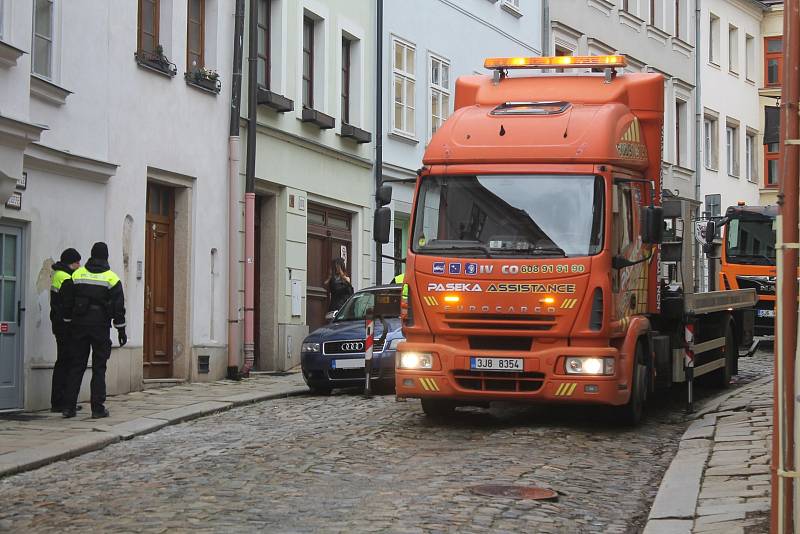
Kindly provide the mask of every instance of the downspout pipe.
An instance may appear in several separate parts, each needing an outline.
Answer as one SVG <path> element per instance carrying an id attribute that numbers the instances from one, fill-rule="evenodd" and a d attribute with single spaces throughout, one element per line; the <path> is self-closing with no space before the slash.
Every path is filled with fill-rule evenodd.
<path id="1" fill-rule="evenodd" d="M 375 178 L 375 192 L 382 186 L 382 172 L 383 160 L 382 156 L 383 142 L 383 112 L 382 107 L 383 89 L 383 67 L 382 63 L 383 49 L 383 0 L 377 0 L 376 25 L 376 55 L 375 130 L 375 160 L 374 164 Z M 381 285 L 383 278 L 382 274 L 383 264 L 383 245 L 376 241 L 376 285 Z"/>
<path id="2" fill-rule="evenodd" d="M 778 321 L 774 407 L 775 426 L 773 436 L 773 456 L 771 464 L 773 471 L 772 532 L 796 532 L 796 484 L 795 441 L 795 382 L 798 329 L 798 243 L 800 235 L 798 215 L 800 208 L 798 173 L 800 161 L 800 99 L 800 0 L 785 0 L 784 5 L 784 77 L 781 94 L 780 117 L 780 131 L 781 159 L 778 227 L 780 234 L 778 241 L 778 300 L 777 307 Z"/>
<path id="3" fill-rule="evenodd" d="M 702 40 L 701 28 L 702 6 L 702 0 L 695 0 L 695 112 L 696 116 L 695 169 L 695 200 L 703 202 L 701 194 L 702 161 L 703 117 L 702 88 L 701 46 Z M 708 255 L 704 258 L 702 254 L 701 243 L 695 242 L 695 257 L 706 263 L 710 276 L 713 259 Z M 695 268 L 695 288 L 697 292 L 701 289 L 701 268 Z M 703 213 L 702 204 L 697 209 L 695 215 L 696 220 Z M 709 291 L 713 288 L 709 286 Z"/>
<path id="4" fill-rule="evenodd" d="M 240 124 L 244 12 L 245 5 L 244 0 L 236 0 L 235 11 L 232 76 L 232 84 L 228 150 L 228 311 L 227 316 L 228 352 L 227 375 L 230 380 L 238 377 L 240 353 L 238 294 L 238 273 L 239 267 L 238 254 L 239 202 L 240 135 Z"/>
<path id="5" fill-rule="evenodd" d="M 244 295 L 244 365 L 242 369 L 242 376 L 248 376 L 253 367 L 254 361 L 254 319 L 255 217 L 255 173 L 256 151 L 257 99 L 257 88 L 258 34 L 257 30 L 258 12 L 258 0 L 250 0 L 249 21 L 248 94 L 247 153 L 246 168 L 245 203 L 245 253 L 244 270 L 245 274 Z"/>

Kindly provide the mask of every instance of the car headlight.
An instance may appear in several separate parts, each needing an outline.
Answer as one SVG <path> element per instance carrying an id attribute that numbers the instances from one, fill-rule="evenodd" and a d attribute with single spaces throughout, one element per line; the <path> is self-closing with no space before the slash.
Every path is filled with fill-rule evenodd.
<path id="1" fill-rule="evenodd" d="M 308 353 L 316 353 L 320 352 L 320 343 L 311 342 L 309 343 L 303 343 L 301 347 L 301 352 Z"/>
<path id="2" fill-rule="evenodd" d="M 390 344 L 389 345 L 389 350 L 396 350 L 399 344 L 406 341 L 406 339 L 404 338 L 399 338 L 392 340 Z"/>
<path id="3" fill-rule="evenodd" d="M 430 353 L 408 352 L 404 352 L 400 354 L 399 362 L 400 368 L 407 369 L 432 369 L 433 365 L 433 355 Z"/>
<path id="4" fill-rule="evenodd" d="M 566 357 L 565 370 L 567 374 L 582 375 L 613 375 L 615 371 L 615 362 L 614 358 L 578 357 Z"/>

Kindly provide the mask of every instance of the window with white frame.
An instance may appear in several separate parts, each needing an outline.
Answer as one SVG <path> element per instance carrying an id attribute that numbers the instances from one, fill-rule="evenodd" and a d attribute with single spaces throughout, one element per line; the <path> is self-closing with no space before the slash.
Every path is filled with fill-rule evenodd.
<path id="1" fill-rule="evenodd" d="M 712 13 L 710 13 L 709 32 L 709 62 L 716 65 L 719 65 L 720 42 L 720 21 L 719 17 Z"/>
<path id="2" fill-rule="evenodd" d="M 429 92 L 431 107 L 429 138 L 433 136 L 450 114 L 450 97 L 449 72 L 450 66 L 448 60 L 435 56 L 431 55 L 429 63 L 430 69 L 430 81 Z"/>
<path id="3" fill-rule="evenodd" d="M 754 81 L 755 53 L 755 40 L 752 35 L 746 34 L 746 58 L 746 67 L 745 69 L 746 79 L 750 81 Z"/>
<path id="4" fill-rule="evenodd" d="M 687 117 L 687 102 L 676 98 L 675 105 L 675 165 L 688 167 L 687 142 L 688 138 Z"/>
<path id="5" fill-rule="evenodd" d="M 728 175 L 735 177 L 739 177 L 739 131 L 738 124 L 728 122 L 726 126 L 726 159 L 727 161 L 726 168 Z"/>
<path id="6" fill-rule="evenodd" d="M 394 104 L 393 111 L 392 130 L 413 137 L 416 133 L 415 120 L 415 45 L 394 37 L 393 42 L 393 100 Z"/>
<path id="7" fill-rule="evenodd" d="M 736 74 L 740 71 L 739 70 L 738 28 L 732 25 L 729 25 L 729 46 L 728 50 L 729 54 L 729 72 Z"/>
<path id="8" fill-rule="evenodd" d="M 756 159 L 755 152 L 756 148 L 755 139 L 755 133 L 748 131 L 746 135 L 746 145 L 745 143 L 746 155 L 745 161 L 746 163 L 746 169 L 745 173 L 748 181 L 753 182 L 757 182 L 757 172 L 755 164 Z"/>
<path id="9" fill-rule="evenodd" d="M 704 166 L 711 170 L 716 170 L 718 163 L 718 119 L 707 114 L 704 118 L 704 144 L 703 148 L 704 156 Z"/>
<path id="10" fill-rule="evenodd" d="M 721 194 L 711 194 L 709 195 L 705 195 L 705 210 L 708 217 L 717 217 L 721 216 Z"/>
<path id="11" fill-rule="evenodd" d="M 518 12 L 520 11 L 520 0 L 503 0 L 503 5 L 507 6 Z"/>
<path id="12" fill-rule="evenodd" d="M 33 32 L 32 61 L 32 71 L 33 73 L 48 79 L 52 78 L 53 72 L 54 4 L 54 0 L 35 0 L 34 7 Z"/>

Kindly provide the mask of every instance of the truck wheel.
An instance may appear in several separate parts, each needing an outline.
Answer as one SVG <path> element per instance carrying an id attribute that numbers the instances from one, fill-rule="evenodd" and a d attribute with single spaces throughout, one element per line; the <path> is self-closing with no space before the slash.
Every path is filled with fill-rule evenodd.
<path id="1" fill-rule="evenodd" d="M 423 410 L 426 416 L 433 418 L 442 418 L 454 415 L 456 406 L 452 401 L 437 399 L 423 398 L 421 401 Z"/>
<path id="2" fill-rule="evenodd" d="M 647 366 L 642 363 L 643 357 L 643 349 L 642 344 L 637 344 L 637 348 L 633 374 L 631 382 L 631 391 L 630 398 L 627 404 L 618 407 L 619 417 L 622 423 L 626 425 L 633 426 L 638 425 L 642 418 L 647 398 L 648 381 L 647 378 Z"/>
<path id="3" fill-rule="evenodd" d="M 730 384 L 738 356 L 738 349 L 735 342 L 735 338 L 731 326 L 729 322 L 725 331 L 725 346 L 721 349 L 722 355 L 725 359 L 725 366 L 716 370 L 709 376 L 709 383 L 714 387 L 727 388 Z"/>

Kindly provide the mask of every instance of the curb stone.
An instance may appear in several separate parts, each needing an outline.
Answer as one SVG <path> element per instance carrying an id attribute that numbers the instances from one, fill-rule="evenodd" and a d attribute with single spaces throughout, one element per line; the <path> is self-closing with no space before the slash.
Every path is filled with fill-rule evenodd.
<path id="1" fill-rule="evenodd" d="M 303 395 L 309 392 L 306 385 L 287 389 L 276 393 L 248 393 L 232 396 L 221 401 L 207 401 L 165 411 L 106 427 L 95 427 L 95 431 L 61 440 L 45 445 L 4 455 L 0 461 L 0 478 L 39 468 L 55 462 L 72 458 L 107 447 L 108 445 L 156 431 L 166 427 L 243 406 L 265 401 Z"/>

